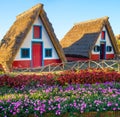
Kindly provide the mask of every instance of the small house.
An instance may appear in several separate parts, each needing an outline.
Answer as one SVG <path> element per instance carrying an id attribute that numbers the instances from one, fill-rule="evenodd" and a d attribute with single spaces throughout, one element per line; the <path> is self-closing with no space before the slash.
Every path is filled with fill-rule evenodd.
<path id="1" fill-rule="evenodd" d="M 66 61 L 66 59 L 64 53 L 60 44 L 54 32 L 52 25 L 49 20 L 46 13 L 43 8 L 43 4 L 37 4 L 37 5 L 26 11 L 22 13 L 16 17 L 16 20 L 6 34 L 1 41 L 0 46 L 0 63 L 5 71 L 9 71 L 10 69 L 17 68 L 33 68 L 43 66 L 54 63 L 58 63 Z"/>
<path id="2" fill-rule="evenodd" d="M 114 59 L 115 55 L 118 54 L 118 49 L 115 37 L 111 26 L 108 20 L 110 18 L 106 17 L 102 17 L 102 18 L 95 19 L 79 23 L 75 24 L 68 32 L 60 42 L 66 56 L 68 61 L 85 60 L 93 60 L 110 59 Z"/>

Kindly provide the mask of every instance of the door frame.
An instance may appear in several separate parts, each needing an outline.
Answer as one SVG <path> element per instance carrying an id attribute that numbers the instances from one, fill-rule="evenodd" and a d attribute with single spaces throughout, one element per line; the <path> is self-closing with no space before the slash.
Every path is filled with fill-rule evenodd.
<path id="1" fill-rule="evenodd" d="M 106 59 L 106 45 L 106 41 L 100 41 L 100 52 L 99 57 L 101 60 L 101 44 L 103 43 L 105 46 L 105 47 L 104 50 L 105 48 L 104 53 L 104 58 L 102 59 Z"/>
<path id="2" fill-rule="evenodd" d="M 44 66 L 44 53 L 43 42 L 41 41 L 32 41 L 31 44 L 31 67 L 33 67 L 33 63 L 32 59 L 33 61 L 32 56 L 32 44 L 35 43 L 40 43 L 42 46 L 42 66 Z"/>

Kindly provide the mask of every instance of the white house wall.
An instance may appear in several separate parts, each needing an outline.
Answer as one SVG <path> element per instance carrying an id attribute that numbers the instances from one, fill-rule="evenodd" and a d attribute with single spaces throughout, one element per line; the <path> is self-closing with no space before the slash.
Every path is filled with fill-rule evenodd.
<path id="1" fill-rule="evenodd" d="M 43 58 L 44 60 L 48 59 L 46 60 L 51 59 L 59 59 L 59 58 L 55 49 L 52 43 L 46 30 L 45 29 L 45 28 L 42 22 L 39 17 L 37 17 L 33 24 L 33 25 L 28 33 L 26 37 L 26 39 L 24 39 L 24 41 L 21 47 L 22 48 L 30 48 L 30 58 L 21 58 L 21 54 L 20 50 L 21 50 L 20 48 L 15 58 L 15 60 L 31 60 L 32 59 L 31 55 L 32 47 L 31 49 L 32 45 L 32 41 L 42 42 L 43 44 Z M 38 25 L 42 26 L 42 39 L 33 39 L 33 27 L 34 25 Z M 48 58 L 49 57 L 45 58 L 45 48 L 51 48 L 52 50 L 52 57 Z"/>
<path id="2" fill-rule="evenodd" d="M 113 47 L 112 48 L 112 51 L 111 52 L 107 52 L 106 50 L 106 54 L 114 54 L 113 46 L 112 45 L 107 31 L 105 27 L 103 27 L 102 31 L 105 31 L 105 37 L 106 47 L 109 46 Z M 101 32 L 95 44 L 95 46 L 98 45 L 96 46 L 100 46 L 100 41 L 104 41 L 102 40 L 101 39 Z M 93 48 L 92 53 L 93 54 L 99 54 L 101 52 L 95 52 Z"/>

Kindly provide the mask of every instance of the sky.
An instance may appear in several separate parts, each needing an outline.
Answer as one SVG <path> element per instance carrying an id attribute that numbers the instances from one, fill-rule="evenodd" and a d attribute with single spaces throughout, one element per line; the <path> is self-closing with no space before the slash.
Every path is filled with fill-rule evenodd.
<path id="1" fill-rule="evenodd" d="M 45 4 L 44 5 L 44 9 L 46 12 L 49 19 L 52 24 L 56 35 L 59 40 L 61 40 L 64 36 L 72 27 L 75 23 L 77 23 L 85 21 L 102 17 L 107 16 L 109 17 L 109 21 L 112 27 L 113 31 L 115 35 L 120 34 L 120 0 L 1 0 L 0 3 L 0 39 L 4 38 L 3 37 L 15 21 L 17 15 L 29 9 L 33 6 L 39 3 Z"/>

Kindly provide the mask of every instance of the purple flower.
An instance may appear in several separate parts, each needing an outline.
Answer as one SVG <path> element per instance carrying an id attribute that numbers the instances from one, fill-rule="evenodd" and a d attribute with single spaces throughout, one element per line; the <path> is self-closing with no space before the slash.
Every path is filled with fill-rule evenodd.
<path id="1" fill-rule="evenodd" d="M 51 104 L 51 100 L 48 100 L 48 104 L 50 105 Z"/>
<path id="2" fill-rule="evenodd" d="M 118 106 L 118 103 L 116 103 L 115 106 Z"/>
<path id="3" fill-rule="evenodd" d="M 117 110 L 115 109 L 117 108 L 113 108 L 113 111 Z"/>
<path id="4" fill-rule="evenodd" d="M 13 112 L 13 115 L 16 115 L 16 112 Z"/>
<path id="5" fill-rule="evenodd" d="M 81 111 L 83 111 L 86 107 L 86 103 L 83 102 L 81 105 Z"/>
<path id="6" fill-rule="evenodd" d="M 59 103 L 58 105 L 58 109 L 62 108 L 61 107 Z"/>
<path id="7" fill-rule="evenodd" d="M 5 102 L 11 102 L 11 100 L 9 99 Z"/>
<path id="8" fill-rule="evenodd" d="M 108 86 L 108 91 L 109 93 L 113 93 L 113 90 L 109 87 Z"/>
<path id="9" fill-rule="evenodd" d="M 57 110 L 56 113 L 56 115 L 60 115 L 61 114 L 60 110 Z"/>
<path id="10" fill-rule="evenodd" d="M 81 110 L 80 113 L 83 113 L 85 111 Z"/>
<path id="11" fill-rule="evenodd" d="M 36 110 L 38 111 L 39 109 L 39 107 L 33 109 Z"/>
<path id="12" fill-rule="evenodd" d="M 1 99 L 0 102 L 0 103 L 4 103 Z"/>
<path id="13" fill-rule="evenodd" d="M 109 107 L 113 104 L 110 102 L 108 102 L 107 105 Z"/>
<path id="14" fill-rule="evenodd" d="M 10 110 L 11 114 L 13 111 L 14 110 Z"/>

